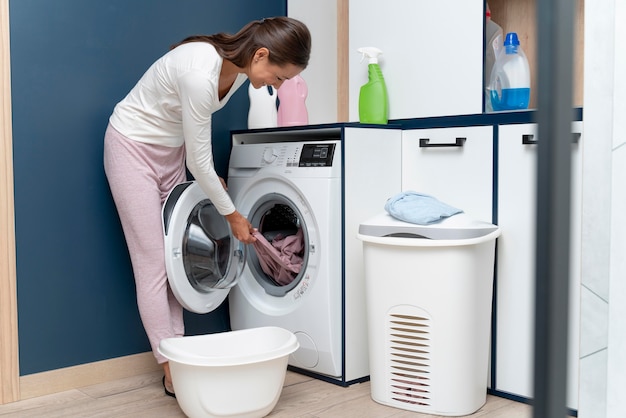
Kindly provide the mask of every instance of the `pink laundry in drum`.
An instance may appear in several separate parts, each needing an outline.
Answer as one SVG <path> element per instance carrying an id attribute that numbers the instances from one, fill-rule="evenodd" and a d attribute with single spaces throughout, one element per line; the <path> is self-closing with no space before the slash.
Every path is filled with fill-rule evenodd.
<path id="1" fill-rule="evenodd" d="M 257 239 L 253 244 L 258 256 L 259 263 L 263 271 L 281 285 L 286 285 L 292 282 L 301 270 L 303 259 L 301 255 L 304 249 L 304 242 L 302 229 L 298 229 L 297 234 L 285 236 L 279 235 L 270 242 L 258 231 L 252 234 Z"/>

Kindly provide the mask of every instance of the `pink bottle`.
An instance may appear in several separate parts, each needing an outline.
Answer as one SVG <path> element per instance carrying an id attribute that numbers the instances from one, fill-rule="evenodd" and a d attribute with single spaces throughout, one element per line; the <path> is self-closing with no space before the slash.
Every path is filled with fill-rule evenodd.
<path id="1" fill-rule="evenodd" d="M 286 79 L 278 90 L 278 98 L 279 102 L 278 111 L 278 126 L 299 126 L 308 124 L 308 114 L 305 103 L 308 93 L 308 88 L 303 78 L 299 75 L 287 80 Z"/>

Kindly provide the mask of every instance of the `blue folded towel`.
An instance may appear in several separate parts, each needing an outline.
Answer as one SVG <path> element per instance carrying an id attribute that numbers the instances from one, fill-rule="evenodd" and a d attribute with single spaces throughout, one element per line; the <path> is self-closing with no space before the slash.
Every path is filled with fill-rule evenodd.
<path id="1" fill-rule="evenodd" d="M 393 217 L 406 222 L 424 225 L 434 223 L 463 211 L 446 204 L 429 195 L 419 193 L 412 191 L 406 191 L 398 194 L 389 199 L 385 205 L 385 210 Z"/>

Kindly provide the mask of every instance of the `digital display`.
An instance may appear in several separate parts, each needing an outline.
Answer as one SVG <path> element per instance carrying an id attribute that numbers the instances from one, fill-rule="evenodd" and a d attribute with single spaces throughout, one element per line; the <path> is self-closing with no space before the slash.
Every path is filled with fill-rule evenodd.
<path id="1" fill-rule="evenodd" d="M 300 157 L 299 164 L 300 167 L 327 167 L 332 166 L 333 155 L 334 155 L 335 144 L 304 144 L 302 150 Z"/>

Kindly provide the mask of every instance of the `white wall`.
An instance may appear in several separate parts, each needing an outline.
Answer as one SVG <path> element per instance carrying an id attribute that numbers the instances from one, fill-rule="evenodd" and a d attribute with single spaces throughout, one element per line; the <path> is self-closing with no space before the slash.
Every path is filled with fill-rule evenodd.
<path id="1" fill-rule="evenodd" d="M 624 406 L 623 393 L 626 386 L 626 308 L 626 297 L 626 223 L 623 215 L 626 211 L 626 139 L 623 134 L 626 129 L 626 83 L 623 76 L 626 72 L 626 52 L 619 42 L 626 37 L 626 27 L 617 23 L 626 20 L 626 2 L 622 0 L 599 0 L 585 3 L 585 51 L 584 120 L 585 140 L 583 208 L 582 312 L 580 390 L 579 418 L 615 418 L 623 416 Z"/>
<path id="2" fill-rule="evenodd" d="M 610 210 L 611 192 L 611 147 L 613 108 L 607 104 L 612 103 L 613 79 L 613 68 L 608 64 L 613 53 L 612 45 L 614 26 L 611 0 L 602 0 L 598 2 L 586 2 L 585 11 L 584 124 L 585 137 L 583 167 L 583 202 L 582 249 L 581 328 L 579 416 L 583 418 L 606 417 L 606 369 L 608 338 L 610 239 Z"/>
<path id="3" fill-rule="evenodd" d="M 312 46 L 311 57 L 308 68 L 300 75 L 305 79 L 308 89 L 308 96 L 306 102 L 309 118 L 309 124 L 332 123 L 337 121 L 337 99 L 338 95 L 337 82 L 337 0 L 288 0 L 287 16 L 303 21 L 307 25 L 312 35 Z"/>
<path id="4" fill-rule="evenodd" d="M 626 386 L 626 305 L 626 256 L 626 218 L 626 160 L 626 117 L 626 81 L 623 77 L 626 73 L 626 51 L 621 43 L 626 37 L 626 28 L 623 23 L 626 19 L 626 1 L 621 0 L 615 2 L 614 17 L 615 26 L 614 47 L 614 91 L 613 106 L 614 110 L 613 127 L 612 169 L 611 250 L 610 279 L 608 358 L 607 363 L 607 417 L 614 418 L 624 415 L 624 390 Z"/>

